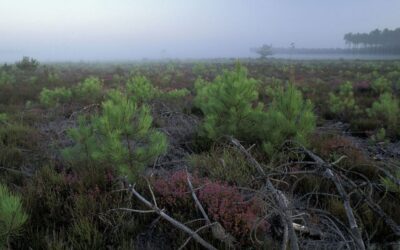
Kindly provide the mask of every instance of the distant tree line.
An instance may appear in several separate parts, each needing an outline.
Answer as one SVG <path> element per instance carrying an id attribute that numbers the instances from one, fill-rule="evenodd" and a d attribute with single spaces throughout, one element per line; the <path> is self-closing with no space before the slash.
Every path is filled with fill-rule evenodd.
<path id="1" fill-rule="evenodd" d="M 353 50 L 357 50 L 361 52 L 389 53 L 400 53 L 400 28 L 392 30 L 386 29 L 382 30 L 376 29 L 368 33 L 348 33 L 344 35 L 344 39 L 347 45 L 349 45 Z"/>

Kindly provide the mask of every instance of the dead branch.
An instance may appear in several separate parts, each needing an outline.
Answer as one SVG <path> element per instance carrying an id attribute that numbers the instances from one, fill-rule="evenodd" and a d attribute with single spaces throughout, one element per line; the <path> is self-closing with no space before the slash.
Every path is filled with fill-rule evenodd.
<path id="1" fill-rule="evenodd" d="M 206 241 L 197 233 L 185 225 L 171 217 L 167 214 L 155 204 L 153 204 L 137 192 L 133 185 L 129 185 L 129 189 L 132 194 L 148 207 L 150 208 L 157 214 L 177 228 L 185 232 L 190 235 L 190 237 L 197 241 L 200 244 L 207 249 L 217 250 L 216 249 L 216 248 Z"/>
<path id="2" fill-rule="evenodd" d="M 289 205 L 289 201 L 285 195 L 279 190 L 275 188 L 271 181 L 267 178 L 265 182 L 265 189 L 271 192 L 278 206 L 280 213 L 281 220 L 283 223 L 285 229 L 284 238 L 283 242 L 282 249 L 286 249 L 288 238 L 290 241 L 290 245 L 292 250 L 297 250 L 299 249 L 297 236 L 293 227 L 292 214 L 291 216 Z M 257 169 L 260 175 L 265 176 L 265 173 L 262 167 L 255 158 L 253 158 L 249 152 L 244 148 L 238 140 L 234 138 L 230 138 L 231 143 L 237 147 L 246 157 L 251 164 Z M 288 237 L 286 235 L 286 230 L 288 233 Z"/>
<path id="3" fill-rule="evenodd" d="M 350 202 L 350 199 L 343 186 L 338 176 L 332 169 L 331 164 L 327 163 L 318 156 L 312 152 L 304 148 L 303 147 L 304 152 L 312 158 L 324 172 L 323 171 L 323 175 L 329 179 L 335 184 L 336 188 L 340 195 L 343 201 L 344 207 L 350 228 L 353 235 L 357 244 L 358 248 L 364 250 L 365 248 L 364 242 L 360 231 L 355 218 Z"/>
<path id="4" fill-rule="evenodd" d="M 218 239 L 230 246 L 233 246 L 236 241 L 236 239 L 225 230 L 220 223 L 216 222 L 212 223 L 200 202 L 197 197 L 192 184 L 190 180 L 190 176 L 186 169 L 187 177 L 187 181 L 193 198 L 196 204 L 203 216 L 206 222 L 206 227 L 211 227 L 213 236 L 217 239 Z"/>

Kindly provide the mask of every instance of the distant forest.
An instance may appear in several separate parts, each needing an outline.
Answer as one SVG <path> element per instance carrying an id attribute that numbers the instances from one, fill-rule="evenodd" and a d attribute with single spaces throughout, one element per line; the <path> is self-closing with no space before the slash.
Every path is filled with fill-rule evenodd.
<path id="1" fill-rule="evenodd" d="M 272 48 L 272 52 L 275 54 L 351 54 L 349 53 L 358 54 L 385 54 L 400 55 L 400 28 L 398 28 L 393 30 L 387 29 L 380 30 L 376 29 L 368 33 L 348 33 L 344 35 L 344 40 L 348 48 L 326 48 L 320 49 L 298 48 L 290 47 L 292 48 Z"/>
<path id="2" fill-rule="evenodd" d="M 376 29 L 368 33 L 348 33 L 344 35 L 344 39 L 347 45 L 351 46 L 352 48 L 359 49 L 365 49 L 374 51 L 378 50 L 380 52 L 386 51 L 391 52 L 395 51 L 399 52 L 400 48 L 400 28 L 393 30 L 386 29 L 382 30 Z"/>

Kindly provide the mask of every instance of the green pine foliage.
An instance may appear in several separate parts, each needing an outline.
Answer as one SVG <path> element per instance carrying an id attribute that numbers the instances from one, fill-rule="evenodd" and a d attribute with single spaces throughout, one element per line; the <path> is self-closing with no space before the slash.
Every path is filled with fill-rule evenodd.
<path id="1" fill-rule="evenodd" d="M 382 76 L 373 81 L 371 85 L 372 90 L 377 94 L 381 94 L 387 92 L 391 92 L 392 88 L 391 83 L 389 80 Z"/>
<path id="2" fill-rule="evenodd" d="M 258 97 L 258 85 L 256 80 L 252 78 L 248 78 L 246 69 L 238 64 L 235 70 L 231 71 L 224 71 L 222 75 L 216 77 L 214 81 L 210 83 L 200 79 L 196 80 L 195 87 L 197 95 L 194 100 L 195 105 L 200 108 L 204 115 L 204 121 L 201 130 L 201 135 L 214 140 L 224 135 L 230 135 L 240 139 L 247 139 L 251 135 L 256 128 L 256 116 L 262 112 L 262 105 L 257 105 Z"/>
<path id="3" fill-rule="evenodd" d="M 7 71 L 1 70 L 0 71 L 0 87 L 2 86 L 6 86 L 14 84 L 16 80 L 14 76 L 14 75 L 11 74 L 6 72 Z"/>
<path id="4" fill-rule="evenodd" d="M 303 145 L 308 145 L 308 137 L 314 130 L 316 126 L 316 117 L 313 111 L 313 106 L 310 100 L 304 100 L 302 93 L 292 84 L 290 84 L 285 88 L 281 86 L 272 88 L 268 91 L 270 96 L 272 97 L 272 101 L 265 115 L 265 122 L 260 130 L 265 129 L 263 141 L 263 146 L 266 152 L 271 154 L 287 140 L 292 140 Z"/>
<path id="5" fill-rule="evenodd" d="M 22 205 L 21 198 L 11 193 L 6 186 L 0 183 L 0 248 L 6 247 L 9 242 L 10 238 L 16 235 L 21 229 L 24 224 L 28 219 L 28 215 L 23 211 Z"/>
<path id="6" fill-rule="evenodd" d="M 46 106 L 47 107 L 53 107 L 59 105 L 60 103 L 64 103 L 70 101 L 72 97 L 72 92 L 71 90 L 64 87 L 59 87 L 52 90 L 45 88 L 44 87 L 40 93 L 39 98 L 40 103 Z"/>
<path id="7" fill-rule="evenodd" d="M 131 78 L 130 78 L 126 84 L 126 89 L 128 94 L 135 102 L 139 103 L 143 103 L 151 100 L 156 97 L 161 93 L 159 89 L 153 86 L 149 80 L 146 77 L 142 76 L 135 76 Z"/>
<path id="8" fill-rule="evenodd" d="M 300 143 L 307 145 L 307 137 L 314 129 L 316 125 L 316 117 L 313 111 L 313 104 L 308 100 L 304 100 L 301 92 L 291 84 L 286 88 L 279 86 L 269 88 L 267 92 L 272 101 L 267 110 L 264 109 L 264 105 L 258 101 L 259 95 L 257 81 L 247 77 L 247 73 L 246 69 L 238 64 L 234 71 L 225 71 L 222 76 L 218 76 L 211 84 L 202 80 L 198 80 L 195 85 L 197 94 L 195 98 L 195 105 L 200 108 L 204 115 L 204 121 L 200 134 L 210 139 L 215 140 L 225 135 L 232 136 L 247 141 L 257 141 L 262 143 L 266 152 L 270 154 L 286 140 L 294 140 Z"/>
<path id="9" fill-rule="evenodd" d="M 373 103 L 371 108 L 366 111 L 371 118 L 375 118 L 376 120 L 381 122 L 382 127 L 387 128 L 388 132 L 397 134 L 400 132 L 398 126 L 399 119 L 398 118 L 400 114 L 399 102 L 397 98 L 390 93 L 384 93 L 380 95 L 378 100 Z"/>
<path id="10" fill-rule="evenodd" d="M 95 77 L 89 77 L 84 80 L 84 81 L 80 83 L 73 89 L 74 97 L 78 99 L 89 103 L 98 101 L 101 98 L 102 94 L 103 83 L 99 78 Z"/>
<path id="11" fill-rule="evenodd" d="M 152 119 L 149 108 L 145 105 L 138 107 L 136 103 L 131 100 L 118 91 L 112 91 L 110 95 L 109 99 L 102 103 L 102 113 L 98 116 L 93 116 L 88 123 L 81 117 L 77 128 L 71 129 L 68 133 L 71 139 L 75 142 L 75 146 L 65 149 L 63 152 L 64 157 L 69 160 L 79 159 L 99 165 L 99 164 L 115 166 L 121 175 L 126 176 L 130 179 L 135 179 L 144 168 L 148 164 L 158 156 L 166 152 L 167 145 L 167 141 L 164 134 L 152 128 Z"/>
<path id="12" fill-rule="evenodd" d="M 356 104 L 355 97 L 354 99 L 353 84 L 348 81 L 340 85 L 338 94 L 333 93 L 329 93 L 329 97 L 328 104 L 330 112 L 331 112 L 337 117 L 344 119 L 348 119 L 353 115 L 359 112 L 359 108 Z"/>

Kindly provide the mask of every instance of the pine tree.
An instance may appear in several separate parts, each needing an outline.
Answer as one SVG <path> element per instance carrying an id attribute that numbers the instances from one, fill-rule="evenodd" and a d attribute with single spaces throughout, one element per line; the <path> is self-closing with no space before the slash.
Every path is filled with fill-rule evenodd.
<path id="1" fill-rule="evenodd" d="M 20 197 L 14 195 L 10 192 L 6 186 L 0 183 L 0 248 L 5 247 L 9 243 L 10 237 L 15 236 L 20 230 L 23 225 L 28 219 L 28 215 L 24 211 L 22 207 L 22 203 Z"/>
<path id="2" fill-rule="evenodd" d="M 248 139 L 256 125 L 255 118 L 256 114 L 262 112 L 262 105 L 258 105 L 258 85 L 256 80 L 247 77 L 247 70 L 238 63 L 234 71 L 225 71 L 222 75 L 217 77 L 213 82 L 209 83 L 199 78 L 195 84 L 195 89 L 197 94 L 194 101 L 196 106 L 200 108 L 204 115 L 204 119 L 201 134 L 211 139 L 216 139 L 224 135 L 230 135 L 242 139 Z"/>
<path id="3" fill-rule="evenodd" d="M 264 129 L 263 146 L 267 153 L 273 153 L 276 148 L 280 146 L 286 140 L 292 140 L 303 145 L 307 145 L 307 138 L 315 128 L 316 124 L 316 117 L 313 111 L 313 106 L 310 100 L 304 100 L 302 94 L 293 84 L 290 84 L 285 88 L 281 86 L 269 90 L 268 93 L 272 97 L 272 101 L 265 115 L 265 123 L 262 123 L 262 127 L 260 130 Z"/>
<path id="4" fill-rule="evenodd" d="M 93 116 L 90 120 L 90 124 L 86 125 L 82 124 L 82 118 L 78 127 L 69 131 L 69 135 L 76 143 L 73 147 L 65 149 L 63 153 L 66 158 L 70 160 L 75 159 L 84 159 L 88 162 L 92 162 L 97 164 L 108 164 L 116 167 L 120 174 L 126 176 L 131 179 L 135 179 L 144 167 L 156 157 L 166 152 L 167 142 L 165 135 L 158 131 L 152 128 L 152 119 L 149 108 L 144 105 L 138 107 L 137 104 L 118 91 L 113 91 L 110 95 L 109 99 L 102 103 L 102 113 L 98 116 Z"/>

